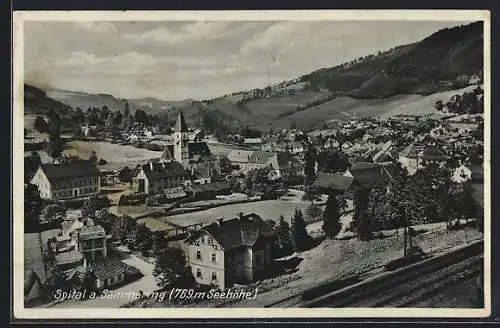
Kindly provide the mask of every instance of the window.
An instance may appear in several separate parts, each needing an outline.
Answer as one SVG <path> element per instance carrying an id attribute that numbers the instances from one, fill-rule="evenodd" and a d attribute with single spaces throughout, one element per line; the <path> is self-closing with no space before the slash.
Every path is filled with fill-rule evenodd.
<path id="1" fill-rule="evenodd" d="M 207 240 L 207 244 L 210 245 L 214 244 L 213 243 L 213 239 L 209 237 Z"/>
<path id="2" fill-rule="evenodd" d="M 114 278 L 112 277 L 109 278 L 109 283 L 112 284 L 114 283 Z"/>
<path id="3" fill-rule="evenodd" d="M 217 276 L 216 272 L 212 272 L 212 281 L 217 281 Z"/>
<path id="4" fill-rule="evenodd" d="M 212 253 L 214 254 L 211 255 L 212 263 L 216 263 L 216 254 Z"/>
<path id="5" fill-rule="evenodd" d="M 201 269 L 197 269 L 196 277 L 198 278 L 202 278 L 202 274 Z"/>
<path id="6" fill-rule="evenodd" d="M 260 255 L 256 254 L 255 257 L 256 264 L 258 264 L 258 265 L 262 264 L 262 259 Z"/>
<path id="7" fill-rule="evenodd" d="M 205 242 L 205 237 L 203 237 L 205 236 L 201 237 L 200 241 L 201 239 L 201 244 L 204 244 Z"/>
<path id="8" fill-rule="evenodd" d="M 96 239 L 94 242 L 94 248 L 102 248 L 104 244 L 102 239 Z"/>
<path id="9" fill-rule="evenodd" d="M 201 254 L 201 252 L 199 251 L 197 251 L 196 256 L 197 260 L 201 260 L 202 259 Z"/>

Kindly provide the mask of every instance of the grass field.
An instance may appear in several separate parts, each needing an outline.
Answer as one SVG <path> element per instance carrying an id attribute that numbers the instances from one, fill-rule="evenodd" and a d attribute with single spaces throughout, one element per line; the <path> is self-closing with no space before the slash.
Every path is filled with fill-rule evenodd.
<path id="1" fill-rule="evenodd" d="M 103 142 L 75 141 L 72 141 L 66 144 L 68 148 L 64 150 L 64 154 L 78 156 L 81 158 L 88 158 L 93 151 L 95 151 L 99 159 L 104 159 L 109 163 L 120 163 L 130 161 L 138 161 L 142 160 L 146 161 L 152 158 L 159 158 L 162 152 L 136 148 L 130 145 L 122 145 Z"/>
<path id="2" fill-rule="evenodd" d="M 118 216 L 127 215 L 131 216 L 132 218 L 161 209 L 160 207 L 138 206 L 112 206 L 108 208 L 109 213 L 111 213 Z"/>
<path id="3" fill-rule="evenodd" d="M 356 99 L 349 97 L 340 97 L 319 105 L 283 118 L 276 120 L 273 124 L 280 128 L 287 128 L 293 122 L 297 122 L 298 127 L 307 128 L 319 127 L 326 121 L 344 119 L 354 119 L 367 116 L 388 116 L 400 114 L 424 114 L 436 112 L 434 105 L 437 100 L 442 100 L 446 103 L 453 95 L 472 91 L 476 86 L 469 86 L 468 88 L 437 93 L 426 96 L 416 95 L 400 95 L 384 99 Z"/>
<path id="4" fill-rule="evenodd" d="M 163 231 L 175 228 L 175 226 L 174 226 L 156 218 L 142 218 L 137 220 L 137 223 L 140 224 L 145 223 L 148 228 L 152 231 Z"/>
<path id="5" fill-rule="evenodd" d="M 260 216 L 263 220 L 271 219 L 277 221 L 282 214 L 288 221 L 292 217 L 295 210 L 297 207 L 303 211 L 309 206 L 309 202 L 293 202 L 281 200 L 267 200 L 269 201 L 264 201 L 241 204 L 236 204 L 218 207 L 202 211 L 195 212 L 170 216 L 162 219 L 165 222 L 183 226 L 199 223 L 209 223 L 219 218 L 231 219 L 232 218 L 237 217 L 239 212 L 242 212 L 246 214 L 254 212 Z"/>

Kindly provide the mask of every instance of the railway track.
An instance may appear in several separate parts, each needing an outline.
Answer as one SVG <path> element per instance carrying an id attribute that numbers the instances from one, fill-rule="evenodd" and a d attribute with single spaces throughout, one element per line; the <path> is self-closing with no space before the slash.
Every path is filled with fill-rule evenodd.
<path id="1" fill-rule="evenodd" d="M 474 277 L 482 270 L 483 260 L 482 252 L 483 248 L 483 242 L 479 241 L 458 249 L 408 265 L 393 271 L 387 271 L 354 284 L 333 291 L 325 286 L 324 294 L 312 299 L 306 300 L 303 295 L 295 295 L 271 304 L 266 307 L 381 307 L 407 307 L 431 296 L 453 284 Z"/>

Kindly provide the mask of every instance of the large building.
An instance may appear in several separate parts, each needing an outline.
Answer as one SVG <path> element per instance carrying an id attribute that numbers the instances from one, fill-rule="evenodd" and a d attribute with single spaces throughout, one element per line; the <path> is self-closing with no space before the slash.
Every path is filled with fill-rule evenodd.
<path id="1" fill-rule="evenodd" d="M 184 168 L 181 163 L 171 160 L 165 160 L 163 155 L 159 162 L 150 161 L 147 163 L 138 167 L 137 172 L 133 180 L 133 184 L 138 192 L 149 194 L 158 194 L 167 191 L 167 193 L 173 190 L 183 190 L 184 183 L 188 176 L 188 172 Z"/>
<path id="2" fill-rule="evenodd" d="M 37 185 L 40 193 L 40 197 L 44 199 L 58 200 L 84 199 L 100 193 L 100 172 L 95 165 L 87 163 L 70 163 L 68 164 L 41 164 L 32 179 L 31 183 Z"/>
<path id="3" fill-rule="evenodd" d="M 85 226 L 80 229 L 78 235 L 78 247 L 82 252 L 86 259 L 89 261 L 106 257 L 107 253 L 106 233 L 103 227 L 99 225 L 95 226 Z"/>
<path id="4" fill-rule="evenodd" d="M 254 213 L 246 215 L 241 214 L 236 218 L 225 221 L 221 219 L 193 233 L 185 242 L 186 252 L 189 264 L 196 280 L 200 285 L 215 285 L 223 289 L 236 283 L 241 284 L 250 283 L 258 279 L 264 278 L 272 263 L 271 249 L 273 234 L 271 227 Z"/>
<path id="5" fill-rule="evenodd" d="M 213 155 L 206 142 L 200 140 L 201 131 L 196 132 L 195 138 L 188 130 L 183 113 L 179 112 L 176 123 L 173 138 L 173 142 L 166 145 L 163 156 L 166 160 L 171 159 L 181 163 L 184 168 L 190 171 L 205 168 L 214 168 L 220 175 L 220 162 L 217 157 Z"/>
<path id="6" fill-rule="evenodd" d="M 91 274 L 92 280 L 92 287 L 97 289 L 110 288 L 123 283 L 126 278 L 126 273 L 128 269 L 128 265 L 108 253 L 109 246 L 107 240 L 112 237 L 106 234 L 105 229 L 99 225 L 95 225 L 92 219 L 88 218 L 84 221 L 77 220 L 67 221 L 63 222 L 61 230 L 49 241 L 48 248 L 49 253 L 53 255 L 53 262 L 55 266 L 66 280 L 76 279 L 82 281 L 86 272 Z"/>
<path id="7" fill-rule="evenodd" d="M 282 152 L 250 151 L 242 150 L 234 150 L 227 155 L 232 165 L 239 167 L 239 172 L 246 174 L 251 170 L 267 168 L 271 169 L 269 178 L 273 180 L 282 178 L 287 179 L 293 177 L 300 177 L 304 176 L 304 164 L 290 153 Z"/>

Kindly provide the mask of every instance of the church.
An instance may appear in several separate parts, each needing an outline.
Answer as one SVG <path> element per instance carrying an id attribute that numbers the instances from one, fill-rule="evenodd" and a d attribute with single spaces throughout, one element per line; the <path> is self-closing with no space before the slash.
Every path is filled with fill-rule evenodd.
<path id="1" fill-rule="evenodd" d="M 178 114 L 173 137 L 173 143 L 166 145 L 162 155 L 162 160 L 174 160 L 182 164 L 185 169 L 196 175 L 206 175 L 214 170 L 220 175 L 220 162 L 218 158 L 212 154 L 207 143 L 196 138 L 190 138 L 190 134 L 181 110 Z"/>
<path id="2" fill-rule="evenodd" d="M 193 139 L 189 137 L 189 132 L 182 112 L 179 112 L 173 137 L 173 144 L 167 144 L 164 149 L 160 158 L 151 160 L 147 163 L 139 166 L 133 179 L 133 183 L 139 193 L 154 194 L 162 192 L 167 196 L 178 197 L 184 195 L 184 186 L 192 184 L 205 184 L 210 183 L 220 175 L 220 161 L 211 152 L 207 144 L 201 141 L 197 138 Z"/>

